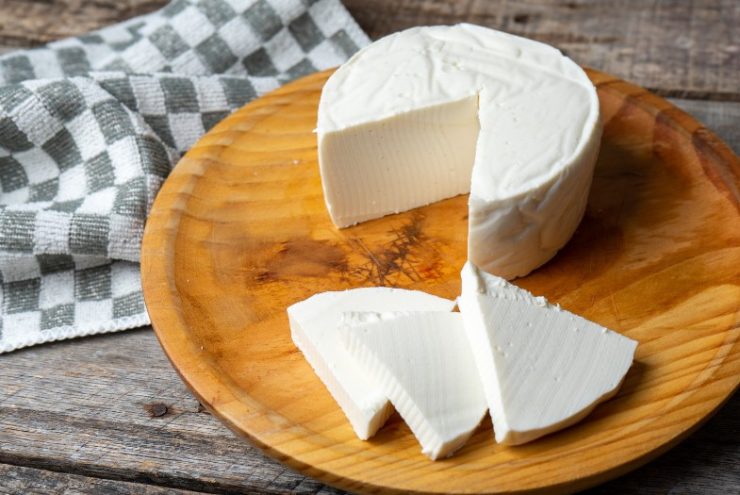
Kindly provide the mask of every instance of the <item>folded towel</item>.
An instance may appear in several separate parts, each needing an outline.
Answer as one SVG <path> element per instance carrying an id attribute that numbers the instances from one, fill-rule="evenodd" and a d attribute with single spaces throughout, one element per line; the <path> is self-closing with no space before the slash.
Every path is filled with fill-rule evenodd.
<path id="1" fill-rule="evenodd" d="M 294 78 L 340 64 L 369 40 L 337 0 L 175 0 L 159 11 L 79 37 L 57 41 L 40 48 L 0 55 L 0 353 L 44 342 L 135 327 L 149 324 L 142 296 L 138 262 L 144 223 L 157 191 L 178 159 L 202 134 L 234 109 Z"/>

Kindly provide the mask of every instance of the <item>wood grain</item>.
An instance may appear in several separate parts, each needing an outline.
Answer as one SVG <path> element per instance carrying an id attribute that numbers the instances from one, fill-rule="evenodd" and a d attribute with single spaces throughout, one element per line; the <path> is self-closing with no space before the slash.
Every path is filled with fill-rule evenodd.
<path id="1" fill-rule="evenodd" d="M 239 491 L 277 494 L 289 492 L 308 493 L 332 493 L 319 483 L 296 473 L 263 455 L 259 450 L 236 438 L 199 404 L 186 389 L 163 354 L 153 334 L 148 330 L 137 330 L 120 334 L 81 339 L 32 348 L 0 357 L 0 463 L 109 479 L 156 484 L 161 486 L 210 492 Z"/>
<path id="2" fill-rule="evenodd" d="M 81 0 L 1 0 L 0 5 L 0 52 L 27 47 L 32 47 L 58 39 L 76 35 L 97 29 L 113 23 L 123 21 L 135 16 L 151 12 L 166 4 L 167 0 L 98 0 L 93 2 Z"/>
<path id="3" fill-rule="evenodd" d="M 8 465 L 0 464 L 0 493 L 10 494 L 37 495 L 48 495 L 54 493 L 60 493 L 80 495 L 192 495 L 198 493 L 188 490 L 180 490 L 136 483 L 108 480 L 65 473 Z"/>
<path id="4" fill-rule="evenodd" d="M 501 0 L 344 0 L 346 7 L 371 37 L 377 38 L 398 30 L 417 25 L 472 22 L 540 40 L 558 46 L 581 64 L 598 68 L 667 96 L 701 99 L 740 101 L 740 29 L 740 3 L 735 0 L 692 0 L 647 2 L 643 0 L 519 0 L 515 2 Z M 91 2 L 76 0 L 5 0 L 0 3 L 0 52 L 38 44 L 84 32 L 151 11 L 165 4 L 166 0 L 98 0 Z"/>
<path id="5" fill-rule="evenodd" d="M 426 0 L 344 0 L 345 4 L 361 25 L 373 38 L 417 25 L 445 24 L 471 22 L 525 36 L 554 45 L 583 65 L 595 67 L 667 96 L 708 99 L 738 100 L 740 93 L 740 31 L 736 28 L 740 20 L 740 3 L 734 0 L 699 0 L 646 2 L 642 0 L 564 0 L 469 1 Z"/>
<path id="6" fill-rule="evenodd" d="M 672 103 L 693 116 L 726 142 L 736 153 L 740 153 L 740 127 L 737 122 L 740 122 L 740 102 L 715 102 L 698 100 L 682 99 L 670 99 Z"/>
<path id="7" fill-rule="evenodd" d="M 116 480 L 142 481 L 215 493 L 325 493 L 320 484 L 273 461 L 229 434 L 211 415 L 198 411 L 198 407 L 164 357 L 154 336 L 144 329 L 28 349 L 0 357 L 0 462 L 27 465 L 82 474 L 91 488 L 96 476 Z M 727 1 L 633 2 L 627 10 L 624 2 L 597 2 L 604 15 L 588 17 L 589 9 L 569 9 L 566 1 L 516 2 L 491 1 L 455 2 L 404 0 L 400 2 L 344 0 L 352 13 L 374 38 L 389 33 L 392 29 L 433 15 L 434 21 L 448 23 L 474 19 L 458 15 L 464 3 L 485 14 L 494 27 L 501 10 L 507 10 L 516 30 L 524 35 L 534 21 L 518 9 L 541 9 L 547 16 L 549 37 L 564 39 L 587 26 L 589 35 L 618 32 L 620 55 L 610 54 L 610 42 L 574 43 L 579 60 L 668 94 L 718 97 L 712 66 L 737 47 L 737 30 L 715 32 L 700 19 L 687 19 L 686 13 L 697 9 L 720 9 L 727 22 L 738 25 L 738 8 L 723 8 Z M 683 494 L 721 495 L 740 492 L 740 395 L 736 394 L 708 424 L 673 450 L 645 466 L 588 493 Z M 166 0 L 5 0 L 0 2 L 0 53 L 74 35 L 159 8 Z M 675 104 L 691 112 L 740 153 L 739 103 L 673 99 Z M 710 88 L 705 94 L 690 85 L 684 88 L 669 65 L 674 49 L 670 44 L 680 36 L 691 55 L 676 72 L 706 79 L 701 86 Z M 36 470 L 16 471 L 13 490 L 1 484 L 0 492 L 25 493 L 34 490 Z M 151 417 L 143 407 L 164 404 L 177 416 Z M 726 67 L 737 81 L 737 54 Z M 694 26 L 676 34 L 676 24 Z M 667 90 L 654 82 L 668 78 Z M 647 53 L 638 53 L 637 47 L 650 47 Z M 86 487 L 76 484 L 74 490 L 84 493 Z M 738 87 L 729 97 L 737 100 Z M 184 444 L 188 455 L 180 456 Z"/>
<path id="8" fill-rule="evenodd" d="M 636 362 L 617 398 L 603 405 L 578 426 L 517 449 L 494 445 L 489 426 L 480 430 L 458 456 L 439 464 L 426 461 L 406 426 L 396 418 L 370 443 L 357 441 L 342 414 L 290 340 L 285 307 L 318 291 L 382 284 L 421 289 L 452 299 L 460 292 L 458 272 L 465 259 L 466 197 L 460 197 L 339 231 L 332 226 L 325 211 L 316 161 L 314 128 L 316 105 L 326 74 L 308 76 L 246 106 L 213 129 L 180 162 L 159 195 L 147 225 L 142 254 L 142 271 L 147 305 L 166 353 L 197 396 L 231 427 L 288 464 L 337 486 L 359 491 L 503 493 L 509 491 L 574 492 L 623 473 L 662 452 L 688 434 L 732 393 L 740 379 L 740 192 L 739 159 L 722 142 L 685 113 L 644 90 L 594 71 L 605 122 L 605 134 L 587 214 L 573 239 L 553 261 L 517 283 L 570 309 L 640 341 Z"/>
<path id="9" fill-rule="evenodd" d="M 134 487 L 154 483 L 166 490 L 188 489 L 214 493 L 269 493 L 328 494 L 337 492 L 278 463 L 233 435 L 212 416 L 200 408 L 170 365 L 151 331 L 142 329 L 122 333 L 62 342 L 19 351 L 0 357 L 0 463 L 14 464 L 17 468 L 11 476 L 9 466 L 0 471 L 0 493 L 59 492 L 63 490 L 44 490 L 44 476 L 59 476 L 63 485 L 65 473 L 71 473 L 69 484 L 82 493 L 86 490 L 96 493 L 98 480 L 111 480 L 115 483 L 139 482 Z M 630 494 L 663 495 L 670 492 L 686 495 L 725 495 L 736 492 L 740 482 L 740 444 L 736 441 L 740 427 L 740 395 L 736 394 L 708 424 L 668 453 L 636 471 L 593 490 L 590 495 Z M 169 411 L 163 417 L 152 416 L 148 411 L 163 403 Z"/>

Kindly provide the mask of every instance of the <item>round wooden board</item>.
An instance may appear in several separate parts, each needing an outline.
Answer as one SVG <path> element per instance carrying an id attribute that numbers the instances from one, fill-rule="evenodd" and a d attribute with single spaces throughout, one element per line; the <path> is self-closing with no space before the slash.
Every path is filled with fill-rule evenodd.
<path id="1" fill-rule="evenodd" d="M 158 195 L 147 225 L 142 254 L 142 272 L 147 306 L 162 346 L 181 376 L 203 403 L 230 427 L 291 466 L 333 485 L 360 492 L 437 493 L 567 493 L 597 484 L 634 468 L 669 448 L 697 427 L 733 393 L 740 380 L 740 171 L 739 159 L 721 141 L 686 114 L 649 92 L 599 72 L 590 72 L 602 104 L 605 132 L 587 212 L 574 237 L 553 260 L 516 284 L 640 342 L 635 361 L 618 396 L 599 407 L 580 424 L 522 447 L 495 445 L 489 419 L 459 453 L 446 461 L 429 462 L 403 421 L 396 415 L 369 443 L 357 440 L 344 416 L 291 340 L 285 307 L 316 292 L 383 284 L 418 289 L 453 299 L 460 291 L 459 271 L 465 260 L 467 197 L 459 197 L 338 231 L 331 223 L 323 202 L 313 130 L 321 88 L 329 72 L 303 78 L 251 103 L 216 126 L 180 162 Z"/>

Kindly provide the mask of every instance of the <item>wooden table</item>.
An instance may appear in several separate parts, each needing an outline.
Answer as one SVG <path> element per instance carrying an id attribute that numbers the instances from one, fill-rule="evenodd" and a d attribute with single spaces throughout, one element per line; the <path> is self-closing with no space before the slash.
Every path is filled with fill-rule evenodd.
<path id="1" fill-rule="evenodd" d="M 36 347 L 0 356 L 0 493 L 121 493 L 144 494 L 173 493 L 338 493 L 275 462 L 229 432 L 192 397 L 168 363 L 150 329 L 137 330 Z M 413 25 L 472 21 L 555 44 L 579 62 L 633 81 L 665 96 L 694 115 L 740 152 L 740 4 L 737 0 L 645 2 L 641 0 L 579 1 L 519 0 L 515 2 L 475 0 L 345 0 L 346 5 L 373 38 Z M 593 494 L 631 493 L 648 494 L 728 494 L 740 492 L 740 395 L 736 395 L 700 430 L 666 455 L 626 476 L 589 491 Z M 99 0 L 91 3 L 74 0 L 1 0 L 0 5 L 0 53 L 83 32 L 157 8 L 162 0 Z"/>

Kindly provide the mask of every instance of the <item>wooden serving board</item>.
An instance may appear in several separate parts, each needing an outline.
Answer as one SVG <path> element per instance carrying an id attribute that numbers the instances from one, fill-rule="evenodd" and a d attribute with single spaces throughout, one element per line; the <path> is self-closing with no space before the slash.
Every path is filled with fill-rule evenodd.
<path id="1" fill-rule="evenodd" d="M 331 484 L 358 492 L 437 493 L 565 493 L 579 490 L 624 473 L 660 454 L 694 430 L 734 392 L 740 379 L 740 163 L 728 147 L 689 116 L 654 94 L 604 74 L 590 71 L 601 100 L 605 131 L 587 211 L 574 237 L 553 260 L 516 284 L 640 342 L 635 361 L 619 394 L 575 426 L 519 448 L 494 444 L 489 419 L 454 458 L 429 462 L 403 421 L 396 415 L 369 443 L 357 440 L 342 413 L 291 341 L 285 307 L 320 291 L 380 285 L 419 289 L 453 299 L 460 291 L 459 271 L 465 260 L 467 197 L 458 197 L 339 231 L 331 224 L 323 202 L 313 130 L 320 91 L 329 73 L 315 73 L 251 103 L 216 126 L 182 159 L 159 194 L 147 225 L 142 254 L 142 272 L 147 306 L 160 342 L 176 369 L 200 400 L 232 429 L 291 466 Z"/>

